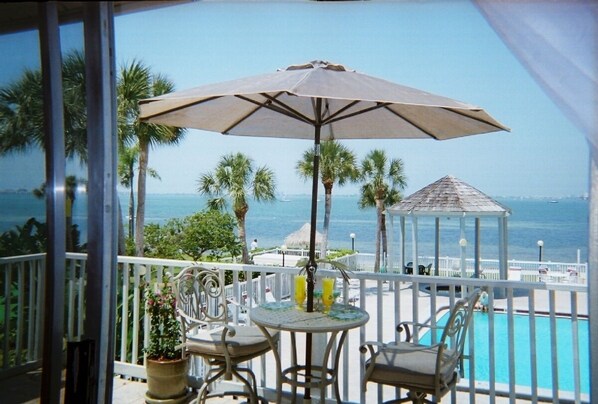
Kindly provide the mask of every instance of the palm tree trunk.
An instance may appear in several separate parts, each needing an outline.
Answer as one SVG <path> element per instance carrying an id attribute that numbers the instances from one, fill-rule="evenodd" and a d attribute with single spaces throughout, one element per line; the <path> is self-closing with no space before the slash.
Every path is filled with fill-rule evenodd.
<path id="1" fill-rule="evenodd" d="M 132 165 L 129 170 L 130 174 L 130 185 L 129 190 L 130 188 L 129 202 L 128 213 L 129 217 L 128 221 L 129 233 L 129 238 L 133 239 L 135 232 L 135 212 L 134 205 L 135 207 L 134 186 L 134 169 Z"/>
<path id="2" fill-rule="evenodd" d="M 245 217 L 246 211 L 245 213 L 234 211 L 237 219 L 239 230 L 239 236 L 242 246 L 242 263 L 247 264 L 249 263 L 249 257 L 246 239 Z"/>
<path id="3" fill-rule="evenodd" d="M 376 247 L 374 267 L 374 272 L 380 272 L 380 261 L 381 239 L 382 218 L 383 206 L 383 201 L 380 199 L 376 199 L 377 220 L 376 237 Z"/>
<path id="4" fill-rule="evenodd" d="M 74 200 L 67 196 L 65 202 L 65 209 L 66 213 L 65 215 L 66 237 L 66 252 L 74 252 L 73 231 L 73 219 L 72 215 L 73 205 Z"/>
<path id="5" fill-rule="evenodd" d="M 381 227 L 382 249 L 382 267 L 386 269 L 387 258 L 388 250 L 387 229 L 386 228 L 386 215 L 383 213 L 381 215 Z M 384 211 L 384 205 L 382 208 L 382 212 L 385 212 Z"/>
<path id="6" fill-rule="evenodd" d="M 140 149 L 139 156 L 138 194 L 137 203 L 137 212 L 136 216 L 137 220 L 135 226 L 135 255 L 140 257 L 144 256 L 144 223 L 145 211 L 146 189 L 146 176 L 148 164 L 148 151 L 149 145 L 145 142 L 140 142 L 139 145 Z"/>
<path id="7" fill-rule="evenodd" d="M 124 231 L 124 227 L 123 214 L 120 201 L 120 197 L 118 197 L 118 254 L 121 255 L 125 255 L 126 251 Z"/>
<path id="8" fill-rule="evenodd" d="M 322 259 L 326 257 L 327 250 L 328 234 L 330 222 L 331 203 L 331 199 L 332 187 L 325 187 L 325 211 L 323 227 L 323 235 L 321 245 L 320 258 Z"/>

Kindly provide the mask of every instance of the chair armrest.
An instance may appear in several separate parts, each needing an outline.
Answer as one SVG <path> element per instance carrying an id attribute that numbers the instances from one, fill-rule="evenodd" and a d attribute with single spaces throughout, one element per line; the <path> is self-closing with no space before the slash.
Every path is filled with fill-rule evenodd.
<path id="1" fill-rule="evenodd" d="M 431 328 L 431 326 L 425 323 L 419 323 L 408 321 L 404 321 L 397 324 L 396 329 L 397 333 L 405 333 L 405 342 L 410 342 L 416 327 L 417 327 L 418 331 L 424 328 Z"/>
<path id="2" fill-rule="evenodd" d="M 236 326 L 231 324 L 223 324 L 222 326 L 217 328 L 222 328 L 221 339 L 222 343 L 225 343 L 227 337 L 231 337 L 235 336 L 236 332 Z"/>
<path id="3" fill-rule="evenodd" d="M 405 342 L 411 342 L 412 337 L 416 328 L 418 332 L 425 328 L 432 330 L 443 330 L 444 326 L 433 325 L 429 324 L 430 319 L 423 323 L 418 323 L 406 321 L 399 323 L 396 328 L 397 333 L 405 333 Z"/>
<path id="4" fill-rule="evenodd" d="M 370 356 L 374 356 L 375 354 L 374 346 L 378 347 L 380 349 L 385 348 L 383 347 L 387 344 L 377 341 L 367 341 L 360 345 L 359 349 L 362 354 L 364 354 L 368 352 L 369 351 L 370 352 Z"/>
<path id="5" fill-rule="evenodd" d="M 247 306 L 239 302 L 232 298 L 227 298 L 226 300 L 227 304 L 231 304 L 237 308 L 238 308 L 242 311 L 240 312 L 246 312 L 249 310 L 249 306 Z"/>
<path id="6" fill-rule="evenodd" d="M 183 311 L 179 310 L 177 314 L 178 315 L 184 329 L 184 331 L 189 331 L 195 328 L 200 327 L 207 327 L 210 325 L 207 322 L 197 319 L 186 314 Z"/>

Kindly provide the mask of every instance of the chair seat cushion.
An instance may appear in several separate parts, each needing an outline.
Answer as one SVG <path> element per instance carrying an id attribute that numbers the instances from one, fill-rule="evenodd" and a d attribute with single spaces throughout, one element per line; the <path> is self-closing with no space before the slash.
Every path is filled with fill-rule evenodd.
<path id="1" fill-rule="evenodd" d="M 427 347 L 422 345 L 409 343 L 397 343 L 394 349 L 382 349 L 375 358 L 375 366 L 370 376 L 369 381 L 408 388 L 421 389 L 420 391 L 433 391 L 435 386 L 436 360 L 438 353 L 438 347 Z M 449 360 L 441 366 L 439 373 L 440 377 L 440 386 L 456 383 L 455 360 Z M 445 351 L 444 356 L 448 358 L 452 351 Z M 372 366 L 371 358 L 366 364 L 366 368 Z"/>
<path id="2" fill-rule="evenodd" d="M 269 350 L 270 346 L 266 338 L 259 328 L 251 326 L 234 326 L 236 332 L 234 336 L 227 335 L 226 341 L 231 358 L 250 357 L 260 354 Z M 224 353 L 221 340 L 222 328 L 218 328 L 210 330 L 203 330 L 196 334 L 188 336 L 185 347 L 188 352 L 195 353 L 200 355 L 204 354 L 210 356 L 220 356 Z M 275 341 L 278 339 L 278 332 L 271 334 Z"/>

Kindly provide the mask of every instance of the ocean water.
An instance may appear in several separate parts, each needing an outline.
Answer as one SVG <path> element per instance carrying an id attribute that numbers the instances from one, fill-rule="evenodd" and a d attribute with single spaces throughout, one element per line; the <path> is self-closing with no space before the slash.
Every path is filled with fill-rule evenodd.
<path id="1" fill-rule="evenodd" d="M 582 263 L 587 261 L 588 225 L 588 201 L 580 198 L 566 198 L 553 201 L 545 199 L 519 198 L 494 198 L 512 210 L 508 222 L 508 248 L 509 259 L 526 260 L 537 260 L 539 255 L 538 240 L 544 240 L 543 260 L 556 262 L 575 262 L 579 251 Z M 284 238 L 310 220 L 311 197 L 307 195 L 288 195 L 287 200 L 270 203 L 250 202 L 250 209 L 246 220 L 248 241 L 257 238 L 260 248 L 281 246 L 284 242 Z M 333 195 L 329 239 L 329 248 L 351 248 L 351 233 L 355 234 L 355 250 L 372 254 L 375 250 L 376 216 L 374 208 L 362 209 L 358 208 L 358 196 Z M 164 224 L 170 218 L 187 216 L 203 209 L 206 205 L 206 198 L 196 194 L 149 194 L 146 203 L 146 223 Z M 0 232 L 13 229 L 15 225 L 22 225 L 30 216 L 45 222 L 45 206 L 43 200 L 38 200 L 29 193 L 0 193 Z M 458 219 L 445 217 L 440 220 L 441 231 L 440 256 L 459 256 L 460 225 Z M 481 258 L 497 258 L 498 248 L 498 219 L 484 217 L 481 221 Z M 418 242 L 420 254 L 433 256 L 434 250 L 434 218 L 419 220 Z M 79 194 L 74 207 L 74 223 L 78 224 L 82 233 L 82 239 L 86 240 L 86 194 Z M 466 222 L 466 237 L 471 247 L 467 248 L 468 257 L 473 257 L 474 220 L 469 218 Z M 318 203 L 318 231 L 322 230 L 324 210 L 324 198 Z M 126 216 L 128 201 L 126 194 L 120 194 L 120 203 Z M 392 236 L 396 244 L 399 239 L 397 225 Z M 410 239 L 410 228 L 408 223 L 407 230 Z"/>

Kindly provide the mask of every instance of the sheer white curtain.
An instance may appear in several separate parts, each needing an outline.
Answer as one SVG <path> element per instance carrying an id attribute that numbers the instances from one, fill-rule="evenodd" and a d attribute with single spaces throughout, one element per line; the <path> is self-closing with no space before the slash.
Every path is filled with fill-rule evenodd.
<path id="1" fill-rule="evenodd" d="M 590 341 L 598 341 L 598 273 L 598 219 L 598 44 L 598 1 L 594 0 L 473 0 L 491 26 L 559 108 L 586 136 L 590 151 L 590 185 L 589 256 L 589 279 Z M 598 380 L 598 346 L 590 344 L 591 381 Z M 598 381 L 591 384 L 591 402 L 598 402 Z"/>

